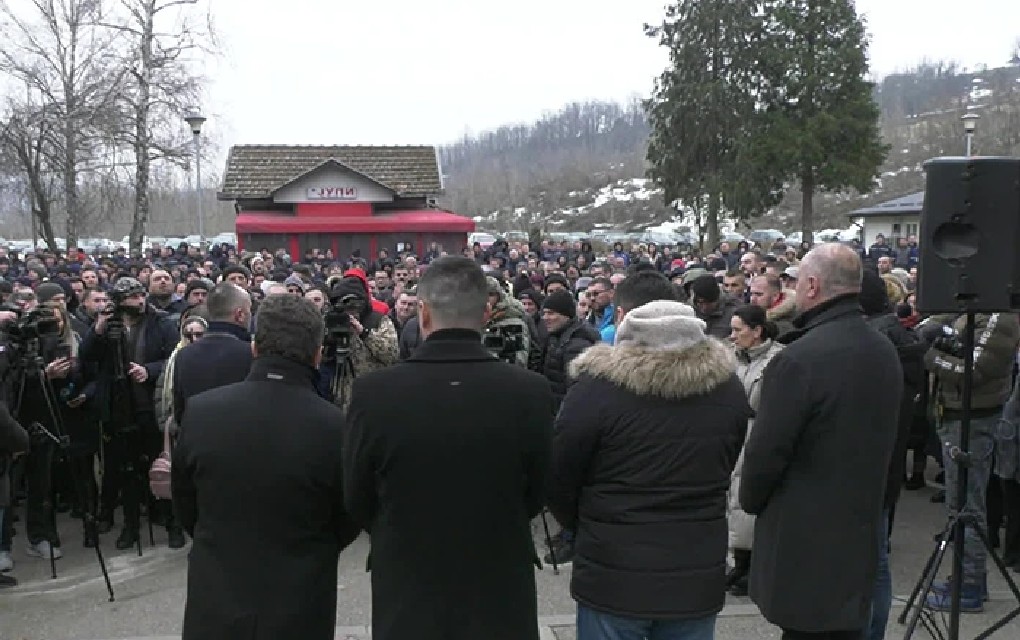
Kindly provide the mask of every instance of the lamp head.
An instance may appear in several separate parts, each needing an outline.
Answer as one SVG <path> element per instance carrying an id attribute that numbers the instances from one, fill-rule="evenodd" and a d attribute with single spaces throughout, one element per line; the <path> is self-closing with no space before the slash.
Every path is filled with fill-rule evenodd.
<path id="1" fill-rule="evenodd" d="M 186 115 L 184 119 L 191 129 L 192 133 L 197 136 L 201 133 L 201 130 L 206 118 L 197 112 L 191 112 L 190 114 Z"/>
<path id="2" fill-rule="evenodd" d="M 966 134 L 972 134 L 976 131 L 977 122 L 980 118 L 980 115 L 975 113 L 968 113 L 961 117 Z"/>

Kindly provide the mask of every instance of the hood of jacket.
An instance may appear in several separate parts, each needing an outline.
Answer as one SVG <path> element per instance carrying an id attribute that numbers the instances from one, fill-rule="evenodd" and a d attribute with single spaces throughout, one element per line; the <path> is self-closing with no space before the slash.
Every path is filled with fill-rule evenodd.
<path id="1" fill-rule="evenodd" d="M 782 298 L 779 303 L 766 311 L 767 320 L 771 322 L 777 322 L 783 320 L 792 320 L 796 315 L 796 291 L 788 289 L 783 289 L 781 293 Z"/>
<path id="2" fill-rule="evenodd" d="M 490 318 L 490 322 L 494 322 L 506 319 L 514 318 L 523 320 L 526 314 L 523 304 L 516 299 L 510 296 L 500 287 L 498 294 L 499 300 L 492 310 Z"/>
<path id="3" fill-rule="evenodd" d="M 736 371 L 736 358 L 731 347 L 714 338 L 709 338 L 692 347 L 678 350 L 666 350 L 633 345 L 613 346 L 598 344 L 586 350 L 570 364 L 570 374 L 576 378 L 585 376 L 610 382 L 640 396 L 650 396 L 673 400 L 709 393 L 727 381 Z"/>
<path id="4" fill-rule="evenodd" d="M 343 278 L 354 277 L 361 281 L 364 289 L 364 293 L 368 302 L 368 306 L 374 311 L 381 314 L 387 314 L 389 310 L 389 306 L 385 303 L 376 299 L 371 296 L 368 286 L 368 280 L 364 270 L 357 268 L 351 268 L 343 273 Z"/>

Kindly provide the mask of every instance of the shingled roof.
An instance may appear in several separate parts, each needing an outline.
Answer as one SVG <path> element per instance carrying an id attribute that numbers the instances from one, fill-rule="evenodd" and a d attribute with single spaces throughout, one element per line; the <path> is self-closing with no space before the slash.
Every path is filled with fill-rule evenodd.
<path id="1" fill-rule="evenodd" d="M 273 192 L 332 160 L 392 190 L 399 196 L 426 196 L 439 194 L 442 189 L 435 147 L 429 146 L 299 146 L 277 145 L 239 145 L 231 148 L 227 161 L 222 190 L 218 195 L 221 200 L 259 199 L 270 198 Z"/>

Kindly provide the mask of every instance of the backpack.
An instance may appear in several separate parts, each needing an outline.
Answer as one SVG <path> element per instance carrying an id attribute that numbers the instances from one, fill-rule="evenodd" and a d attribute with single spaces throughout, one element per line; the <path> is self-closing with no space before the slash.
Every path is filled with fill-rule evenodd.
<path id="1" fill-rule="evenodd" d="M 170 429 L 173 418 L 167 420 L 164 430 L 164 437 L 163 450 L 151 465 L 148 474 L 150 490 L 156 499 L 171 499 L 171 464 L 170 441 Z"/>

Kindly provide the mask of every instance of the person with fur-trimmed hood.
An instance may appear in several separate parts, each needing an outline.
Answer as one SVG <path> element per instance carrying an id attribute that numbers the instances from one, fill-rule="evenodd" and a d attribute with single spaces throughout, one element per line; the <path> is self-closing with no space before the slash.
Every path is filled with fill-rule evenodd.
<path id="1" fill-rule="evenodd" d="M 513 356 L 512 363 L 525 367 L 529 366 L 529 356 L 532 345 L 532 337 L 523 304 L 507 294 L 497 279 L 491 276 L 486 276 L 489 288 L 490 315 L 484 329 L 486 333 L 502 332 L 508 327 L 520 327 L 519 331 L 523 336 L 523 343 Z"/>
<path id="2" fill-rule="evenodd" d="M 567 392 L 556 420 L 548 504 L 563 528 L 576 531 L 571 592 L 578 605 L 578 640 L 600 640 L 628 630 L 682 637 L 712 637 L 716 616 L 724 605 L 728 533 L 726 515 L 727 491 L 751 415 L 743 386 L 735 375 L 736 361 L 732 348 L 705 334 L 705 324 L 688 305 L 676 301 L 673 285 L 661 274 L 647 270 L 628 277 L 616 288 L 617 328 L 614 346 L 599 344 L 584 351 L 569 367 L 577 380 Z"/>

